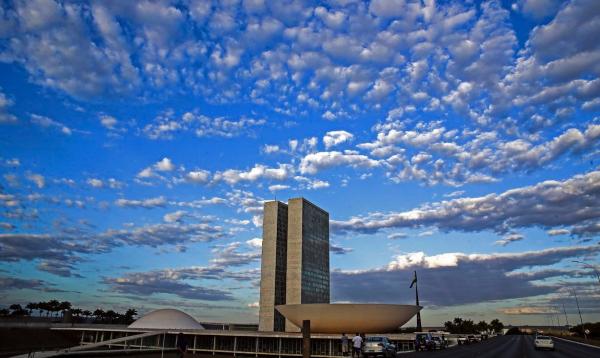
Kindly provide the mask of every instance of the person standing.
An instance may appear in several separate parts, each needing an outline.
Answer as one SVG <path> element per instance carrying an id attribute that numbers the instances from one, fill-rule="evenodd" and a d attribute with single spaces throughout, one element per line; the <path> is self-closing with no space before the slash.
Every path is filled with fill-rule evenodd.
<path id="1" fill-rule="evenodd" d="M 188 344 L 187 340 L 184 334 L 180 332 L 177 337 L 177 346 L 178 356 L 181 358 L 185 357 L 186 351 L 187 353 Z"/>
<path id="2" fill-rule="evenodd" d="M 362 345 L 363 340 L 359 333 L 356 333 L 355 337 L 352 339 L 353 345 L 353 352 L 352 356 L 354 357 L 356 354 L 356 358 L 360 358 Z"/>
<path id="3" fill-rule="evenodd" d="M 342 356 L 346 357 L 348 354 L 348 345 L 349 341 L 347 336 L 343 332 L 341 339 L 341 344 Z"/>

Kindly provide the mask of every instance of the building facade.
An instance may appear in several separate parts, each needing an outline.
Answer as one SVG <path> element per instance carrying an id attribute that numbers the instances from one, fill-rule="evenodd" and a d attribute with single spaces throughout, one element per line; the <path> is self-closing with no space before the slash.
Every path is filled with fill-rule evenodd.
<path id="1" fill-rule="evenodd" d="M 285 331 L 285 318 L 273 308 L 277 305 L 285 304 L 286 300 L 286 279 L 287 257 L 288 213 L 288 206 L 282 202 L 276 201 L 272 201 L 264 203 L 263 229 L 263 237 L 261 263 L 261 276 L 259 310 L 259 331 Z"/>
<path id="2" fill-rule="evenodd" d="M 259 320 L 259 331 L 280 331 L 297 332 L 299 328 L 284 318 L 274 307 L 279 304 L 330 303 L 329 242 L 329 213 L 303 198 L 295 198 L 289 200 L 287 205 L 277 201 L 266 202 L 264 206 L 263 235 Z"/>

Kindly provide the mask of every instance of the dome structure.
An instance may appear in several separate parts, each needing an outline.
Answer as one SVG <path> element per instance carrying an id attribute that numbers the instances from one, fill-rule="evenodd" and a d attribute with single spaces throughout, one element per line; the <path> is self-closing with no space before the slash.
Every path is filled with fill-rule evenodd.
<path id="1" fill-rule="evenodd" d="M 176 309 L 158 309 L 147 314 L 137 320 L 128 326 L 128 328 L 135 329 L 156 329 L 165 330 L 169 329 L 174 330 L 200 330 L 205 328 L 192 317 L 184 312 Z"/>
<path id="2" fill-rule="evenodd" d="M 334 333 L 351 332 L 374 333 L 386 333 L 394 331 L 412 318 L 423 307 L 414 305 L 380 304 L 286 304 L 275 307 L 282 315 L 298 327 L 302 327 L 303 320 L 310 320 L 312 333 Z"/>

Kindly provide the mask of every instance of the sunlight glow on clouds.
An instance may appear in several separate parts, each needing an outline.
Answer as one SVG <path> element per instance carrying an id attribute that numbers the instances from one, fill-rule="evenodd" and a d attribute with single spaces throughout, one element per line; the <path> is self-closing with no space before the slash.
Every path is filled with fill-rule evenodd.
<path id="1" fill-rule="evenodd" d="M 299 1 L 101 1 L 9 0 L 0 4 L 0 288 L 2 305 L 37 300 L 39 296 L 108 305 L 122 302 L 137 307 L 209 307 L 225 321 L 256 322 L 263 201 L 304 196 L 331 213 L 332 298 L 346 302 L 389 300 L 411 302 L 411 291 L 392 284 L 381 293 L 382 282 L 404 282 L 417 269 L 425 305 L 470 313 L 474 302 L 495 305 L 495 313 L 515 322 L 538 323 L 543 312 L 559 302 L 571 307 L 567 289 L 578 288 L 585 314 L 600 319 L 596 303 L 600 295 L 590 269 L 574 265 L 573 259 L 597 264 L 600 229 L 600 26 L 600 8 L 598 0 L 539 0 L 456 2 L 392 0 L 307 2 Z M 427 324 L 440 324 L 445 310 L 431 310 Z M 356 291 L 356 279 L 375 288 Z"/>

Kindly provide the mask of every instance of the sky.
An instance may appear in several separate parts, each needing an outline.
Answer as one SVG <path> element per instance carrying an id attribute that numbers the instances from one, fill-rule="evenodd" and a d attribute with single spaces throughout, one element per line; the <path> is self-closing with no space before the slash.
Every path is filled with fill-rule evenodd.
<path id="1" fill-rule="evenodd" d="M 136 309 L 141 313 L 161 307 L 176 307 L 205 322 L 258 322 L 258 311 L 263 201 L 304 197 L 330 213 L 331 301 L 414 304 L 413 271 L 418 271 L 423 324 L 434 326 L 458 316 L 478 321 L 498 318 L 506 324 L 578 323 L 575 293 L 585 321 L 600 321 L 600 286 L 593 269 L 600 266 L 600 2 L 595 0 L 441 1 L 380 0 L 282 1 L 76 1 L 31 0 L 0 2 L 0 306 L 53 299 L 68 300 L 81 309 Z"/>

